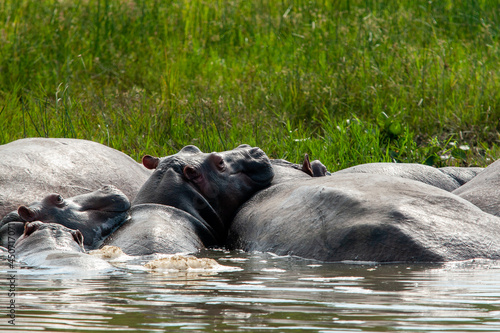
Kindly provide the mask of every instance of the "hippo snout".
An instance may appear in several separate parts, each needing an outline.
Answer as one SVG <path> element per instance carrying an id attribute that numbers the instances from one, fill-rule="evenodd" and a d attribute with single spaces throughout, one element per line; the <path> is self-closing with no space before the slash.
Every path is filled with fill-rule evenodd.
<path id="1" fill-rule="evenodd" d="M 244 171 L 247 176 L 251 178 L 252 181 L 259 184 L 259 185 L 266 186 L 271 182 L 274 176 L 274 171 L 271 164 L 269 159 L 263 150 L 257 147 L 255 147 L 248 150 L 249 157 L 245 164 Z"/>

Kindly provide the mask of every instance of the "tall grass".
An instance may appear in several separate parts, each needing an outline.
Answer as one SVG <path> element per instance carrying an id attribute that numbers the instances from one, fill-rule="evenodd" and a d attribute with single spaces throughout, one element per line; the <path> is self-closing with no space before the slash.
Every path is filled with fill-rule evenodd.
<path id="1" fill-rule="evenodd" d="M 121 150 L 138 159 L 143 153 L 167 155 L 188 144 L 194 144 L 207 151 L 229 149 L 243 142 L 260 146 L 272 157 L 299 161 L 306 152 L 321 160 L 332 170 L 366 162 L 387 161 L 427 163 L 433 165 L 486 165 L 498 157 L 499 101 L 500 82 L 499 61 L 500 6 L 494 1 L 382 1 L 342 0 L 335 1 L 205 0 L 164 1 L 128 0 L 5 0 L 0 2 L 0 144 L 28 136 L 73 137 L 97 141 Z"/>

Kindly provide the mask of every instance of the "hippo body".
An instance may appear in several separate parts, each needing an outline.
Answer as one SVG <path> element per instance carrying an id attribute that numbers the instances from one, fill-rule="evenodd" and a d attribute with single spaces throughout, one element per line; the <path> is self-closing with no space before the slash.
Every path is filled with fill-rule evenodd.
<path id="1" fill-rule="evenodd" d="M 460 187 L 453 191 L 453 193 L 465 199 L 480 208 L 485 212 L 498 216 L 500 216 L 500 160 L 491 164 L 487 167 L 475 177 Z"/>
<path id="2" fill-rule="evenodd" d="M 362 173 L 334 173 L 331 177 L 312 178 L 295 182 L 288 182 L 271 187 L 260 192 L 241 207 L 229 231 L 228 246 L 248 251 L 272 252 L 281 255 L 292 255 L 325 261 L 355 260 L 385 262 L 435 262 L 470 259 L 478 257 L 500 259 L 500 219 L 483 211 L 460 197 L 422 182 L 404 178 Z"/>
<path id="3" fill-rule="evenodd" d="M 144 165 L 155 171 L 140 189 L 132 205 L 131 218 L 106 240 L 104 244 L 117 246 L 130 255 L 141 255 L 157 253 L 195 252 L 203 248 L 224 244 L 228 226 L 237 210 L 252 194 L 270 185 L 274 173 L 268 158 L 262 150 L 244 144 L 232 150 L 219 153 L 202 153 L 196 146 L 186 146 L 176 154 L 161 158 L 153 157 L 148 155 L 143 158 Z"/>
<path id="4" fill-rule="evenodd" d="M 410 163 L 367 163 L 344 169 L 336 172 L 336 174 L 349 173 L 362 173 L 395 176 L 414 180 L 440 188 L 450 192 L 456 189 L 471 179 L 481 171 L 481 168 L 471 168 L 449 167 L 439 169 L 427 165 Z"/>
<path id="5" fill-rule="evenodd" d="M 29 203 L 40 199 L 49 193 L 57 193 L 65 197 L 71 197 L 90 192 L 108 184 L 114 185 L 125 193 L 132 200 L 141 186 L 150 176 L 151 172 L 125 154 L 119 151 L 95 142 L 85 140 L 57 138 L 29 138 L 15 141 L 0 146 L 0 218 L 17 208 L 20 203 Z"/>
<path id="6" fill-rule="evenodd" d="M 23 235 L 18 239 L 14 245 L 16 260 L 21 261 L 30 267 L 47 268 L 61 268 L 65 272 L 74 272 L 80 274 L 84 274 L 91 271 L 108 271 L 113 270 L 112 266 L 102 259 L 86 254 L 83 247 L 83 235 L 78 231 L 67 228 L 59 224 L 36 222 L 27 222 Z"/>
<path id="7" fill-rule="evenodd" d="M 17 210 L 6 215 L 0 222 L 0 233 L 2 246 L 6 246 L 8 236 L 17 238 L 24 232 L 24 222 L 40 221 L 47 223 L 57 223 L 72 229 L 77 229 L 81 231 L 84 237 L 84 243 L 87 249 L 95 249 L 113 231 L 127 219 L 130 202 L 123 192 L 110 184 L 95 191 L 65 199 L 59 194 L 49 194 L 39 202 L 35 202 L 27 206 L 20 206 Z"/>
<path id="8" fill-rule="evenodd" d="M 170 254 L 182 252 L 190 253 L 195 252 L 205 247 L 218 244 L 217 238 L 214 234 L 212 228 L 190 214 L 182 210 L 169 206 L 157 204 L 140 204 L 132 207 L 130 211 L 130 217 L 119 229 L 106 239 L 103 245 L 111 245 L 119 247 L 128 255 L 144 255 L 156 253 L 166 253 Z"/>

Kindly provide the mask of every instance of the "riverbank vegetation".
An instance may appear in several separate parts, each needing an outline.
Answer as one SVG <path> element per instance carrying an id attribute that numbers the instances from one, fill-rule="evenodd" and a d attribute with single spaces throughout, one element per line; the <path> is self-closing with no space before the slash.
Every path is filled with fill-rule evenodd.
<path id="1" fill-rule="evenodd" d="M 94 140 L 123 151 L 137 160 L 145 153 L 160 155 L 172 154 L 187 144 L 195 144 L 206 152 L 230 149 L 242 143 L 260 146 L 272 157 L 298 162 L 305 152 L 323 161 L 331 171 L 362 163 L 381 161 L 413 162 L 434 165 L 486 166 L 499 156 L 500 78 L 500 9 L 496 1 L 411 1 L 319 0 L 305 1 L 237 0 L 232 1 L 186 0 L 163 1 L 129 0 L 5 0 L 0 3 L 0 144 L 31 136 L 66 137 Z"/>

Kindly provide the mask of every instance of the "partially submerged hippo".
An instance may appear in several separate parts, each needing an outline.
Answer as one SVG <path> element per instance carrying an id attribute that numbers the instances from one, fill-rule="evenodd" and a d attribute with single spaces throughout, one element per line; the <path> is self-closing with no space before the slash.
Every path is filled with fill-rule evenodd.
<path id="1" fill-rule="evenodd" d="M 130 211 L 130 218 L 104 242 L 104 245 L 111 245 L 119 247 L 128 255 L 142 255 L 156 253 L 164 253 L 171 254 L 183 252 L 186 253 L 192 253 L 208 246 L 216 245 L 220 242 L 211 228 L 200 220 L 192 215 L 182 210 L 169 206 L 158 204 L 140 204 L 132 207 Z"/>
<path id="2" fill-rule="evenodd" d="M 500 216 L 500 159 L 487 167 L 479 174 L 471 180 L 457 189 L 453 191 L 453 193 L 467 200 L 488 213 L 498 216 Z"/>
<path id="3" fill-rule="evenodd" d="M 97 248 L 106 237 L 127 219 L 130 206 L 129 200 L 122 192 L 112 185 L 107 185 L 95 191 L 65 199 L 59 194 L 49 194 L 39 202 L 35 202 L 27 206 L 21 205 L 17 210 L 6 215 L 0 222 L 0 234 L 3 247 L 7 242 L 7 235 L 17 238 L 22 234 L 25 222 L 40 221 L 47 223 L 57 223 L 72 229 L 79 229 L 85 238 L 85 246 L 89 249 Z"/>
<path id="4" fill-rule="evenodd" d="M 229 230 L 228 243 L 230 247 L 251 251 L 273 252 L 279 255 L 293 255 L 326 261 L 358 260 L 384 262 L 435 262 L 476 258 L 500 259 L 500 219 L 484 212 L 469 202 L 447 191 L 413 180 L 382 175 L 359 173 L 336 173 L 329 177 L 312 178 L 299 181 L 282 183 L 259 192 L 241 207 Z"/>
<path id="5" fill-rule="evenodd" d="M 65 197 L 70 197 L 89 192 L 107 184 L 114 185 L 124 192 L 132 200 L 141 186 L 150 176 L 151 172 L 125 154 L 119 151 L 95 142 L 85 140 L 56 138 L 30 138 L 19 140 L 0 146 L 0 219 L 6 214 L 16 209 L 19 203 L 32 202 L 40 199 L 49 193 L 57 193 Z"/>
<path id="6" fill-rule="evenodd" d="M 273 169 L 268 158 L 262 150 L 244 144 L 232 150 L 219 153 L 202 153 L 196 146 L 186 146 L 176 154 L 162 158 L 153 157 L 148 155 L 143 158 L 143 165 L 155 171 L 142 187 L 133 202 L 131 213 L 131 220 L 126 223 L 104 243 L 121 247 L 126 254 L 133 255 L 147 254 L 157 252 L 171 253 L 178 252 L 191 252 L 207 246 L 222 245 L 225 239 L 228 227 L 239 207 L 257 191 L 269 186 L 274 174 Z M 135 244 L 138 237 L 143 240 L 141 244 Z"/>
<path id="7" fill-rule="evenodd" d="M 418 181 L 443 189 L 450 192 L 456 189 L 476 176 L 483 169 L 481 168 L 448 167 L 442 168 L 436 168 L 422 164 L 406 163 L 368 163 L 355 166 L 338 171 L 334 174 L 345 173 L 362 173 L 395 176 Z"/>
<path id="8" fill-rule="evenodd" d="M 74 271 L 83 274 L 90 271 L 108 271 L 114 269 L 111 265 L 102 259 L 89 255 L 84 252 L 83 241 L 83 235 L 77 230 L 73 230 L 65 227 L 59 224 L 49 223 L 43 223 L 39 221 L 26 223 L 24 234 L 14 243 L 14 253 L 17 260 L 23 262 L 30 267 L 51 268 L 61 267 L 66 272 Z"/>

